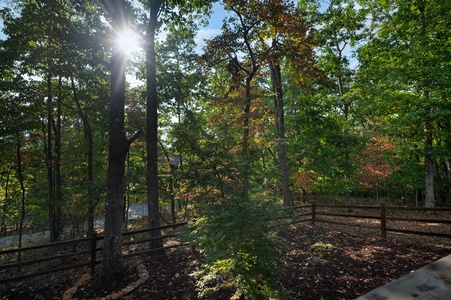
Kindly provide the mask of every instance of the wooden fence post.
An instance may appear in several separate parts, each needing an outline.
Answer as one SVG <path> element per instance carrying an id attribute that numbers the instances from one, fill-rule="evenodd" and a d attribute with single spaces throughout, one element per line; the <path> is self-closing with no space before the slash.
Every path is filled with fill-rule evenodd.
<path id="1" fill-rule="evenodd" d="M 311 224 L 314 226 L 315 225 L 316 213 L 316 203 L 314 202 L 312 202 L 312 220 Z"/>
<path id="2" fill-rule="evenodd" d="M 91 259 L 90 272 L 93 277 L 95 275 L 96 257 L 96 249 L 97 233 L 98 232 L 94 231 L 91 238 L 90 251 L 91 249 Z"/>
<path id="3" fill-rule="evenodd" d="M 387 238 L 386 227 L 386 210 L 385 203 L 383 202 L 380 203 L 381 221 L 381 235 L 382 239 L 386 239 Z"/>

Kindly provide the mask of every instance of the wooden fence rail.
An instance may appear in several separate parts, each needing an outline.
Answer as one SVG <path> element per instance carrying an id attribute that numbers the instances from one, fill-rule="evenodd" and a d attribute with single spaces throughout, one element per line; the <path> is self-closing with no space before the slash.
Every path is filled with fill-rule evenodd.
<path id="1" fill-rule="evenodd" d="M 104 249 L 99 242 L 103 240 L 104 236 L 98 236 L 96 232 L 91 237 L 52 243 L 20 248 L 4 250 L 0 251 L 0 260 L 8 260 L 7 256 L 11 256 L 10 261 L 14 258 L 19 258 L 16 262 L 8 262 L 0 265 L 0 275 L 8 275 L 8 277 L 0 277 L 0 284 L 12 281 L 17 281 L 31 277 L 44 275 L 61 271 L 89 266 L 91 274 L 95 274 L 95 266 L 103 261 L 96 254 Z M 22 273 L 26 266 L 35 265 L 43 262 L 61 264 L 57 262 L 74 260 L 79 261 L 84 256 L 84 261 L 77 263 L 69 263 L 65 266 L 61 267 L 54 267 L 43 270 L 25 274 Z M 123 239 L 130 236 L 148 233 L 154 231 L 174 228 L 186 225 L 188 223 L 184 222 L 145 229 L 125 232 L 122 235 Z M 177 234 L 167 234 L 156 237 L 144 238 L 132 241 L 124 241 L 122 246 L 142 244 L 154 240 L 171 238 L 177 236 Z M 168 246 L 156 249 L 150 249 L 142 251 L 136 251 L 123 255 L 124 258 L 147 254 L 165 249 L 183 246 L 184 244 L 175 244 L 177 245 Z M 24 254 L 32 252 L 34 250 L 51 250 L 51 256 L 32 259 L 23 260 Z M 59 249 L 66 246 L 74 246 L 74 251 L 69 251 L 69 253 L 57 254 Z M 21 274 L 11 276 L 16 269 Z M 75 250 L 75 247 L 81 245 L 81 250 Z"/>
<path id="2" fill-rule="evenodd" d="M 419 208 L 409 207 L 387 206 L 382 202 L 380 205 L 342 205 L 332 204 L 334 205 L 312 203 L 307 205 L 295 206 L 294 209 L 304 211 L 299 214 L 305 217 L 311 216 L 300 221 L 301 222 L 309 222 L 313 225 L 318 222 L 371 229 L 380 229 L 382 239 L 387 239 L 387 232 L 393 232 L 436 237 L 451 238 L 451 233 L 429 232 L 418 230 L 414 230 L 390 227 L 387 226 L 387 221 L 398 222 L 411 222 L 441 224 L 451 224 L 451 214 L 445 219 L 419 218 L 415 218 L 392 216 L 388 216 L 388 213 L 407 211 L 432 213 L 430 212 L 451 212 L 451 207 L 441 208 Z M 322 218 L 320 216 L 330 217 L 334 217 L 375 220 L 379 220 L 379 228 L 374 226 L 352 223 L 348 223 Z M 353 210 L 364 211 L 364 213 L 353 213 Z M 335 212 L 340 209 L 346 210 L 344 212 Z M 373 214 L 368 213 L 373 211 Z"/>
<path id="3" fill-rule="evenodd" d="M 91 274 L 95 273 L 96 265 L 102 263 L 97 254 L 104 248 L 99 242 L 103 240 L 103 236 L 95 234 L 91 237 L 27 247 L 0 251 L 0 284 L 11 281 L 25 279 L 30 277 L 43 275 L 71 269 L 89 266 Z M 445 208 L 419 208 L 386 206 L 383 202 L 379 205 L 330 205 L 313 203 L 306 205 L 297 206 L 290 208 L 296 212 L 296 217 L 292 223 L 309 222 L 313 225 L 318 222 L 380 230 L 382 238 L 387 238 L 387 232 L 391 232 L 447 238 L 451 239 L 451 234 L 436 232 L 429 232 L 391 227 L 387 227 L 387 221 L 393 222 L 410 222 L 444 224 L 451 224 L 451 214 L 447 215 L 445 219 L 414 218 L 390 216 L 390 213 L 406 211 L 427 212 L 451 212 L 451 207 Z M 69 264 L 27 274 L 21 271 L 30 265 L 45 262 L 70 261 L 71 258 L 78 263 Z M 122 233 L 123 238 L 135 235 L 144 234 L 156 230 L 161 230 L 179 227 L 188 224 L 184 222 L 152 228 L 126 232 Z M 136 240 L 123 242 L 123 246 L 134 245 L 150 242 L 156 239 L 165 239 L 178 236 L 177 234 L 169 233 L 158 237 L 142 238 Z M 22 260 L 22 254 L 36 250 L 45 250 L 52 249 L 50 257 L 41 257 L 36 259 Z M 167 247 L 137 251 L 125 254 L 124 257 L 130 257 L 147 254 L 165 249 L 183 246 L 188 244 L 176 244 Z M 334 217 L 350 219 L 356 219 L 379 220 L 378 225 L 369 225 L 333 220 L 327 217 Z M 64 254 L 58 254 L 60 248 L 73 246 L 73 251 L 60 251 Z M 11 276 L 12 272 L 7 272 L 3 270 L 20 271 L 19 275 Z M 1 278 L 2 274 L 8 274 L 6 278 Z M 81 250 L 74 249 L 81 244 Z M 78 258 L 85 255 L 84 261 Z M 1 261 L 7 262 L 1 265 Z M 18 260 L 12 263 L 13 259 Z"/>

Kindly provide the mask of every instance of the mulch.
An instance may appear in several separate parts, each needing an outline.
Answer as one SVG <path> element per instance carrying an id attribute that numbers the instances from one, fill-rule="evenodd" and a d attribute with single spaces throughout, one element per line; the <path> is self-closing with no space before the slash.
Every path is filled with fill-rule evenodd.
<path id="1" fill-rule="evenodd" d="M 362 229 L 324 224 L 311 225 L 303 224 L 290 225 L 281 235 L 286 240 L 287 252 L 282 257 L 284 269 L 278 276 L 278 283 L 295 299 L 322 299 L 326 300 L 353 299 L 374 289 L 420 268 L 451 253 L 451 242 L 438 239 L 432 241 L 417 237 L 411 238 L 405 235 L 396 236 L 383 240 L 376 233 Z M 191 275 L 201 264 L 198 253 L 189 248 L 174 248 L 159 256 L 144 256 L 139 258 L 144 264 L 149 274 L 149 280 L 122 298 L 126 300 L 157 299 L 179 299 L 183 300 L 194 299 L 214 300 L 228 299 L 234 294 L 233 290 L 223 290 L 202 298 L 198 297 L 194 279 Z M 19 299 L 62 299 L 63 293 L 75 283 L 86 270 L 75 270 L 30 279 L 15 283 L 10 283 L 0 287 L 0 299 L 6 300 Z M 93 278 L 79 287 L 74 297 L 81 299 L 99 299 L 112 291 L 123 289 L 131 281 L 136 280 L 133 267 L 135 263 L 134 259 L 129 262 L 130 269 L 129 274 L 117 282 L 112 282 L 100 287 Z M 318 243 L 328 246 L 319 250 L 313 246 Z"/>

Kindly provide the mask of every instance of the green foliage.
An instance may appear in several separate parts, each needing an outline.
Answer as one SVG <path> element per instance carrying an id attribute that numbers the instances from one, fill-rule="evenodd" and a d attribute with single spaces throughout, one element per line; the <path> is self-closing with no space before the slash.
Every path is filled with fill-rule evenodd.
<path id="1" fill-rule="evenodd" d="M 359 89 L 359 93 L 362 100 L 359 104 L 366 112 L 374 129 L 392 137 L 397 149 L 397 157 L 400 168 L 389 180 L 390 187 L 401 186 L 416 189 L 425 189 L 425 178 L 435 177 L 435 189 L 441 188 L 439 193 L 449 194 L 450 181 L 443 174 L 450 172 L 446 162 L 451 158 L 449 133 L 450 91 L 451 55 L 449 17 L 451 6 L 443 1 L 372 1 L 360 0 L 361 4 L 370 7 L 373 15 L 371 25 L 377 34 L 372 35 L 368 42 L 358 50 L 360 65 L 355 86 Z M 436 170 L 434 175 L 420 169 L 431 170 L 423 167 L 433 158 Z M 426 194 L 432 195 L 435 193 L 429 184 Z M 419 178 L 419 171 L 423 173 L 423 179 Z"/>
<path id="2" fill-rule="evenodd" d="M 270 226 L 270 221 L 276 217 L 277 213 L 273 204 L 265 202 L 241 202 L 237 200 L 233 202 L 213 205 L 204 210 L 204 215 L 191 224 L 192 231 L 189 237 L 193 243 L 197 245 L 205 259 L 205 263 L 201 269 L 193 274 L 198 280 L 198 288 L 201 295 L 221 288 L 236 287 L 236 295 L 243 296 L 247 299 L 267 299 L 275 296 L 284 297 L 281 288 L 277 284 L 276 276 L 280 269 L 279 251 L 280 247 L 275 233 L 275 227 Z"/>
<path id="3" fill-rule="evenodd" d="M 317 254 L 317 258 L 320 259 L 327 253 L 333 250 L 334 248 L 335 247 L 331 244 L 322 242 L 316 242 L 315 244 L 311 245 L 310 250 L 316 252 Z"/>

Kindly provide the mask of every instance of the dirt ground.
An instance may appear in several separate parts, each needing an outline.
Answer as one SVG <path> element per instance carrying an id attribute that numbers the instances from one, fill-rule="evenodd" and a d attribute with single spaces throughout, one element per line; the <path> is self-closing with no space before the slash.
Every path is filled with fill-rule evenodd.
<path id="1" fill-rule="evenodd" d="M 300 223 L 289 227 L 282 235 L 289 247 L 288 253 L 282 256 L 284 269 L 278 276 L 278 282 L 290 295 L 293 299 L 322 299 L 326 300 L 353 299 L 359 296 L 451 253 L 451 243 L 442 239 L 427 239 L 423 237 L 402 235 L 396 236 L 392 235 L 386 240 L 379 239 L 377 231 L 324 224 L 311 225 Z M 161 256 L 145 256 L 140 258 L 149 274 L 149 279 L 122 299 L 136 300 L 147 299 L 228 299 L 234 294 L 234 290 L 223 290 L 203 298 L 199 298 L 194 279 L 190 274 L 200 266 L 199 256 L 188 247 L 168 250 Z M 0 289 L 0 299 L 6 300 L 19 299 L 62 299 L 65 291 L 74 285 L 86 270 L 74 270 L 3 285 Z M 129 261 L 130 269 L 126 276 L 117 281 L 113 281 L 100 288 L 93 279 L 79 286 L 73 297 L 80 299 L 99 299 L 120 290 L 139 278 L 134 266 L 136 258 Z M 322 251 L 316 251 L 312 246 L 318 243 L 328 246 Z"/>

